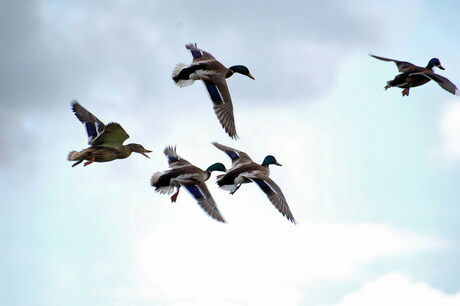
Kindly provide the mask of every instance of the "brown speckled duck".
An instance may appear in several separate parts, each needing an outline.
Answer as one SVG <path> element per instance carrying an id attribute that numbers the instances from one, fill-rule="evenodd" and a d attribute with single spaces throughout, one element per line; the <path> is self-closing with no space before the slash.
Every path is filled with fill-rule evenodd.
<path id="1" fill-rule="evenodd" d="M 123 128 L 117 123 L 112 122 L 106 125 L 76 101 L 71 102 L 72 109 L 78 119 L 85 125 L 89 139 L 88 143 L 92 146 L 79 152 L 75 151 L 70 152 L 67 157 L 69 161 L 78 161 L 71 166 L 73 167 L 79 164 L 85 160 L 88 160 L 83 164 L 86 166 L 94 162 L 106 162 L 118 159 L 123 159 L 129 157 L 133 151 L 141 154 L 148 158 L 150 157 L 145 153 L 149 153 L 152 151 L 146 149 L 140 144 L 131 143 L 127 145 L 123 145 L 123 142 L 130 137 Z"/>
<path id="2" fill-rule="evenodd" d="M 211 54 L 198 48 L 196 44 L 187 44 L 186 48 L 191 51 L 193 57 L 193 61 L 190 65 L 182 64 L 178 64 L 174 69 L 172 75 L 173 81 L 180 87 L 190 86 L 196 80 L 202 80 L 207 89 L 214 106 L 214 110 L 222 126 L 230 137 L 236 139 L 238 138 L 236 131 L 232 101 L 229 90 L 227 86 L 226 79 L 230 77 L 235 73 L 239 73 L 247 76 L 252 79 L 254 79 L 247 67 L 241 65 L 237 65 L 227 68 L 213 57 Z"/>
<path id="3" fill-rule="evenodd" d="M 384 87 L 385 91 L 389 88 L 394 87 L 404 88 L 402 92 L 402 96 L 408 96 L 410 88 L 420 86 L 432 80 L 438 83 L 445 90 L 455 95 L 459 95 L 459 90 L 453 83 L 446 78 L 438 74 L 434 73 L 433 68 L 436 67 L 442 70 L 444 70 L 438 58 L 432 58 L 426 67 L 420 67 L 408 62 L 391 59 L 370 54 L 370 56 L 380 60 L 394 62 L 401 73 L 396 76 L 394 80 L 388 81 L 386 86 Z"/>

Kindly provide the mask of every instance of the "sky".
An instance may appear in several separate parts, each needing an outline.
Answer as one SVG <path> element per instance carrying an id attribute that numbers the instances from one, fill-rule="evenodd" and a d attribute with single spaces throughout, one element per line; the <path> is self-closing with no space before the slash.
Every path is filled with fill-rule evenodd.
<path id="1" fill-rule="evenodd" d="M 424 65 L 437 56 L 446 70 L 439 73 L 460 85 L 459 1 L 294 1 L 186 1 L 0 1 L 0 195 L 0 305 L 171 305 L 175 306 L 310 305 L 334 306 L 395 305 L 460 305 L 460 206 L 460 100 L 432 82 L 412 89 L 406 98 L 398 88 L 382 89 L 397 73 L 396 65 L 371 58 L 368 53 Z M 271 153 L 284 166 L 271 168 L 271 178 L 281 187 L 298 225 L 291 224 L 271 204 L 255 184 L 245 184 L 233 196 L 217 187 L 214 175 L 206 182 L 227 224 L 218 223 L 206 215 L 187 192 L 182 191 L 174 205 L 167 196 L 156 193 L 149 183 L 151 175 L 168 167 L 163 151 L 167 145 L 176 145 L 178 154 L 203 170 L 217 161 L 231 167 L 230 159 L 211 144 L 214 140 L 245 152 L 258 162 Z M 183 89 L 174 85 L 170 75 L 176 64 L 192 62 L 185 44 L 195 42 L 227 66 L 246 64 L 255 80 L 237 74 L 227 80 L 232 95 L 239 141 L 228 138 L 215 116 L 207 92 L 199 82 Z M 69 151 L 87 148 L 85 129 L 71 111 L 70 102 L 75 99 L 104 122 L 118 121 L 131 136 L 129 140 L 153 151 L 148 159 L 136 153 L 127 159 L 72 168 L 66 157 Z"/>

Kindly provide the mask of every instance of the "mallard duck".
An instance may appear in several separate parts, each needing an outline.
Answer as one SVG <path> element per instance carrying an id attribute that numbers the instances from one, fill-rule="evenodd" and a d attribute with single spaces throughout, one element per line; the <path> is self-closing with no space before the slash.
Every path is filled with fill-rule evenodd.
<path id="1" fill-rule="evenodd" d="M 155 187 L 155 191 L 164 194 L 169 194 L 173 192 L 176 187 L 177 191 L 171 197 L 171 202 L 176 202 L 179 191 L 181 186 L 185 187 L 195 199 L 205 212 L 215 219 L 221 222 L 225 222 L 218 209 L 215 202 L 210 193 L 205 183 L 210 178 L 212 171 L 226 171 L 225 166 L 221 163 L 215 163 L 207 168 L 205 171 L 191 164 L 191 163 L 177 155 L 175 147 L 169 146 L 165 148 L 164 153 L 168 159 L 169 167 L 172 169 L 161 172 L 155 172 L 151 178 L 151 185 Z"/>
<path id="2" fill-rule="evenodd" d="M 227 68 L 213 57 L 211 54 L 198 48 L 196 44 L 187 44 L 186 48 L 191 51 L 193 58 L 193 62 L 189 65 L 183 64 L 179 64 L 173 69 L 172 77 L 176 85 L 183 87 L 191 85 L 196 80 L 203 80 L 214 106 L 214 110 L 222 126 L 231 138 L 238 139 L 236 131 L 235 122 L 231 97 L 225 79 L 230 77 L 235 73 L 239 73 L 247 76 L 252 79 L 254 79 L 247 67 L 241 65 L 237 65 Z"/>
<path id="3" fill-rule="evenodd" d="M 253 182 L 257 184 L 267 196 L 273 205 L 278 209 L 280 213 L 293 223 L 297 224 L 290 210 L 286 200 L 279 186 L 269 177 L 270 173 L 269 165 L 275 165 L 282 166 L 277 161 L 274 156 L 270 155 L 265 157 L 261 165 L 254 162 L 252 160 L 246 153 L 218 143 L 214 142 L 212 143 L 219 149 L 225 152 L 232 159 L 232 168 L 228 170 L 226 174 L 219 176 L 217 182 L 218 186 L 225 190 L 230 191 L 230 194 L 234 194 L 240 187 L 244 183 L 248 183 Z"/>
<path id="4" fill-rule="evenodd" d="M 86 166 L 94 162 L 106 162 L 118 159 L 123 159 L 129 157 L 133 151 L 141 154 L 148 158 L 150 157 L 145 153 L 149 153 L 152 151 L 146 149 L 140 144 L 131 143 L 127 145 L 123 145 L 123 143 L 129 136 L 119 123 L 111 122 L 106 125 L 76 101 L 71 102 L 72 109 L 78 119 L 85 125 L 89 139 L 88 138 L 88 143 L 92 146 L 79 152 L 75 151 L 70 152 L 67 157 L 69 161 L 78 161 L 71 166 L 73 167 L 79 164 L 85 160 L 89 160 L 83 164 Z"/>
<path id="5" fill-rule="evenodd" d="M 438 74 L 434 73 L 433 68 L 436 67 L 442 70 L 445 70 L 438 58 L 432 58 L 426 67 L 420 67 L 408 62 L 391 59 L 370 54 L 370 56 L 380 60 L 394 62 L 401 73 L 395 76 L 394 80 L 388 81 L 386 86 L 384 87 L 385 91 L 389 88 L 394 87 L 404 88 L 402 92 L 402 96 L 408 96 L 410 88 L 420 86 L 432 80 L 436 81 L 443 89 L 455 95 L 459 95 L 458 88 L 450 81 L 446 78 Z"/>

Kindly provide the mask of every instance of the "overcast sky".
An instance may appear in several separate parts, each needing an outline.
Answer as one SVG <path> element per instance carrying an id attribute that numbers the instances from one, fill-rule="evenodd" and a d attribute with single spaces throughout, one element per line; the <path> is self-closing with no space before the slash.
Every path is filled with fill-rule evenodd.
<path id="1" fill-rule="evenodd" d="M 432 57 L 438 57 L 446 70 L 439 73 L 460 86 L 459 1 L 270 1 L 134 1 L 0 1 L 0 305 L 225 305 L 323 305 L 327 306 L 408 305 L 460 305 L 460 187 L 460 100 L 432 82 L 411 90 L 409 97 L 402 97 L 400 88 L 382 89 L 397 72 L 396 65 L 369 58 L 368 53 L 408 61 L 424 67 Z M 230 167 L 230 159 L 210 143 L 214 141 L 242 150 L 259 163 L 270 153 L 284 166 L 271 168 L 271 177 L 282 188 L 298 225 L 293 225 L 280 214 L 256 185 L 246 183 L 233 196 L 216 186 L 214 174 L 207 184 L 227 224 L 219 223 L 207 216 L 185 190 L 172 205 L 168 196 L 155 193 L 149 182 L 151 174 L 168 168 L 163 148 L 176 144 L 178 154 L 202 169 L 218 161 Z M 215 117 L 206 89 L 198 82 L 187 88 L 176 87 L 170 76 L 176 63 L 189 63 L 193 59 L 184 44 L 195 42 L 227 66 L 245 64 L 256 80 L 237 75 L 227 80 L 234 104 L 238 142 L 228 138 Z M 88 147 L 84 128 L 71 111 L 70 102 L 75 99 L 104 122 L 120 122 L 134 141 L 153 151 L 150 160 L 136 153 L 127 159 L 72 168 L 66 157 L 68 152 Z"/>

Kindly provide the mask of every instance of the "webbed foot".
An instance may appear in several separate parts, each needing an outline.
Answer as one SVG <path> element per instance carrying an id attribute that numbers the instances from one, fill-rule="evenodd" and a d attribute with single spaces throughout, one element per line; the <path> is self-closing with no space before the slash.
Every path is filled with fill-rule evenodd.
<path id="1" fill-rule="evenodd" d="M 74 167 L 83 162 L 83 160 L 79 160 L 81 161 L 78 161 L 71 166 Z"/>
<path id="2" fill-rule="evenodd" d="M 172 203 L 176 202 L 179 192 L 179 188 L 176 193 L 171 196 L 171 201 Z"/>
<path id="3" fill-rule="evenodd" d="M 90 157 L 92 158 L 88 161 L 84 163 L 84 166 L 86 166 L 94 162 L 95 161 L 95 157 L 93 156 L 94 157 Z"/>

